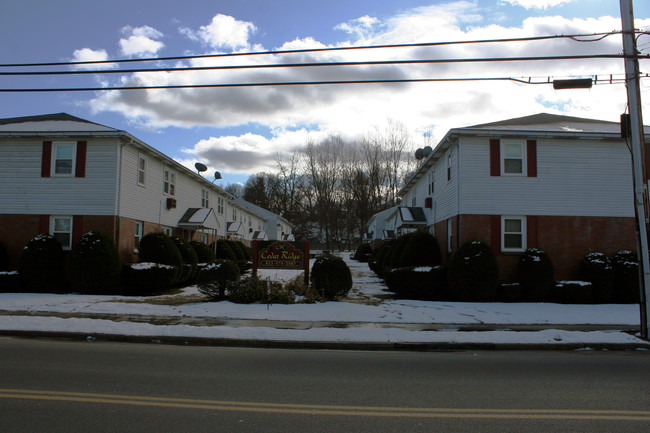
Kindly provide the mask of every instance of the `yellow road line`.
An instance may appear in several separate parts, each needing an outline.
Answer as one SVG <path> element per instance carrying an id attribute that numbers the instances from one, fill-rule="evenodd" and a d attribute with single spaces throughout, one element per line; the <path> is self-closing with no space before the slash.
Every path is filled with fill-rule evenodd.
<path id="1" fill-rule="evenodd" d="M 60 401 L 87 403 L 114 404 L 223 411 L 257 412 L 272 413 L 321 415 L 429 418 L 477 418 L 500 419 L 556 419 L 589 420 L 646 421 L 650 421 L 650 411 L 607 410 L 555 409 L 506 409 L 454 408 L 414 408 L 296 404 L 229 401 L 156 397 L 53 391 L 14 389 L 0 389 L 0 398 Z"/>

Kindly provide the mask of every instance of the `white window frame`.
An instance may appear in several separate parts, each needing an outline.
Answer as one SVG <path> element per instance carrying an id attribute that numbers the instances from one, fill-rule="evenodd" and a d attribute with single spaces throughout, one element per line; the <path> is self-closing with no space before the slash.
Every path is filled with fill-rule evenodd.
<path id="1" fill-rule="evenodd" d="M 164 194 L 171 196 L 175 196 L 176 173 L 168 168 L 164 168 L 163 173 L 163 190 Z"/>
<path id="2" fill-rule="evenodd" d="M 62 142 L 54 142 L 52 147 L 51 170 L 51 175 L 59 177 L 74 177 L 76 169 L 76 156 L 77 148 L 76 150 L 77 143 L 73 141 L 64 141 Z M 57 152 L 59 148 L 64 146 L 71 147 L 71 169 L 70 173 L 63 173 L 57 172 Z"/>
<path id="3" fill-rule="evenodd" d="M 137 184 L 144 187 L 146 180 L 146 174 L 148 162 L 147 157 L 139 153 L 138 157 L 137 174 Z"/>
<path id="4" fill-rule="evenodd" d="M 61 243 L 63 250 L 71 250 L 72 246 L 73 226 L 73 216 L 63 215 L 50 216 L 50 227 L 49 234 L 54 237 L 58 239 Z M 57 220 L 69 220 L 69 231 L 57 230 L 56 223 Z M 56 236 L 63 234 L 67 234 L 67 242 L 63 242 Z"/>
<path id="5" fill-rule="evenodd" d="M 201 189 L 201 207 L 204 208 L 209 208 L 209 190 L 205 189 Z"/>
<path id="6" fill-rule="evenodd" d="M 134 250 L 135 252 L 139 252 L 139 244 L 143 236 L 144 228 L 144 222 L 142 221 L 135 221 L 134 224 Z"/>
<path id="7" fill-rule="evenodd" d="M 451 182 L 452 166 L 452 152 L 450 149 L 447 155 L 447 182 Z"/>
<path id="8" fill-rule="evenodd" d="M 501 140 L 501 147 L 500 151 L 501 159 L 500 163 L 501 165 L 501 176 L 517 176 L 522 177 L 526 176 L 526 171 L 527 167 L 526 160 L 526 140 Z M 521 159 L 521 172 L 506 172 L 506 160 L 518 160 Z M 506 152 L 506 148 L 515 145 L 519 146 L 521 153 L 521 158 L 507 157 Z"/>
<path id="9" fill-rule="evenodd" d="M 526 236 L 527 229 L 526 224 L 526 216 L 501 216 L 501 251 L 506 252 L 524 252 L 526 248 L 527 241 Z M 521 237 L 521 247 L 506 247 L 506 235 L 517 235 Z M 520 228 L 521 232 L 513 232 L 515 231 L 507 232 L 506 229 L 506 220 L 519 220 L 521 223 Z"/>
<path id="10" fill-rule="evenodd" d="M 173 229 L 171 226 L 167 226 L 163 225 L 162 227 L 161 225 L 161 232 L 170 237 L 173 235 Z"/>
<path id="11" fill-rule="evenodd" d="M 435 168 L 433 165 L 432 167 L 428 174 L 428 195 L 433 195 L 435 192 Z"/>
<path id="12" fill-rule="evenodd" d="M 204 232 L 199 232 L 198 234 L 198 238 L 199 242 L 200 242 L 207 245 L 208 243 L 208 234 Z"/>
<path id="13" fill-rule="evenodd" d="M 219 196 L 218 198 L 217 196 L 217 213 L 221 215 L 225 214 L 224 213 L 224 198 Z"/>

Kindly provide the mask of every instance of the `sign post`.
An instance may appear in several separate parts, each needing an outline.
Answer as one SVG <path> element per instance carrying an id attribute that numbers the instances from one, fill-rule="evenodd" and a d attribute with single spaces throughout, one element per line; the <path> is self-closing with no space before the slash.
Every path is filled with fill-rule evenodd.
<path id="1" fill-rule="evenodd" d="M 309 242 L 268 241 L 256 241 L 252 242 L 253 256 L 253 275 L 256 275 L 258 269 L 287 269 L 304 270 L 304 278 L 305 286 L 309 286 Z"/>

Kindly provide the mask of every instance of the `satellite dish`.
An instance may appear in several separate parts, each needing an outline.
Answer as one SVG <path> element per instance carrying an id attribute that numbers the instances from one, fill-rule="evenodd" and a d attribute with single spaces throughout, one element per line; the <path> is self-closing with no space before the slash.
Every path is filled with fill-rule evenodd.
<path id="1" fill-rule="evenodd" d="M 222 178 L 220 171 L 216 171 L 214 175 L 216 181 L 217 180 Z"/>
<path id="2" fill-rule="evenodd" d="M 423 149 L 420 148 L 416 150 L 415 154 L 415 158 L 418 160 L 420 160 L 424 158 L 424 156 Z"/>
<path id="3" fill-rule="evenodd" d="M 200 173 L 208 170 L 207 166 L 199 162 L 198 162 L 194 164 L 199 174 Z"/>
<path id="4" fill-rule="evenodd" d="M 425 157 L 429 156 L 432 152 L 432 148 L 431 146 L 427 146 L 423 148 L 423 156 Z"/>

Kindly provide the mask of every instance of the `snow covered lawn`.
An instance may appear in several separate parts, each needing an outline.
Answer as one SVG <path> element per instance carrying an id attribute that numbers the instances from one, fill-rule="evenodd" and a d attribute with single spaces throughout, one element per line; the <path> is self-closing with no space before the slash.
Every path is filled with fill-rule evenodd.
<path id="1" fill-rule="evenodd" d="M 0 293 L 0 330 L 12 331 L 67 332 L 94 334 L 135 335 L 140 336 L 292 341 L 418 343 L 569 344 L 617 344 L 650 345 L 627 333 L 619 330 L 621 325 L 630 329 L 639 327 L 639 309 L 637 305 L 569 305 L 534 303 L 462 303 L 380 299 L 380 295 L 387 295 L 381 281 L 370 272 L 366 264 L 347 260 L 355 282 L 349 301 L 285 305 L 242 305 L 229 302 L 196 302 L 199 294 L 195 286 L 184 289 L 182 294 L 171 297 L 193 299 L 191 303 L 167 302 L 171 296 L 153 298 L 139 297 Z M 157 324 L 155 320 L 121 320 L 121 317 L 139 317 L 194 318 L 191 325 L 177 323 L 173 325 Z M 265 271 L 275 279 L 286 280 L 295 276 L 297 271 Z M 302 323 L 292 329 L 287 329 L 265 321 Z M 529 324 L 531 329 L 516 331 L 507 328 L 520 328 Z M 581 327 L 600 330 L 582 331 Z M 211 322 L 220 324 L 207 326 Z"/>

